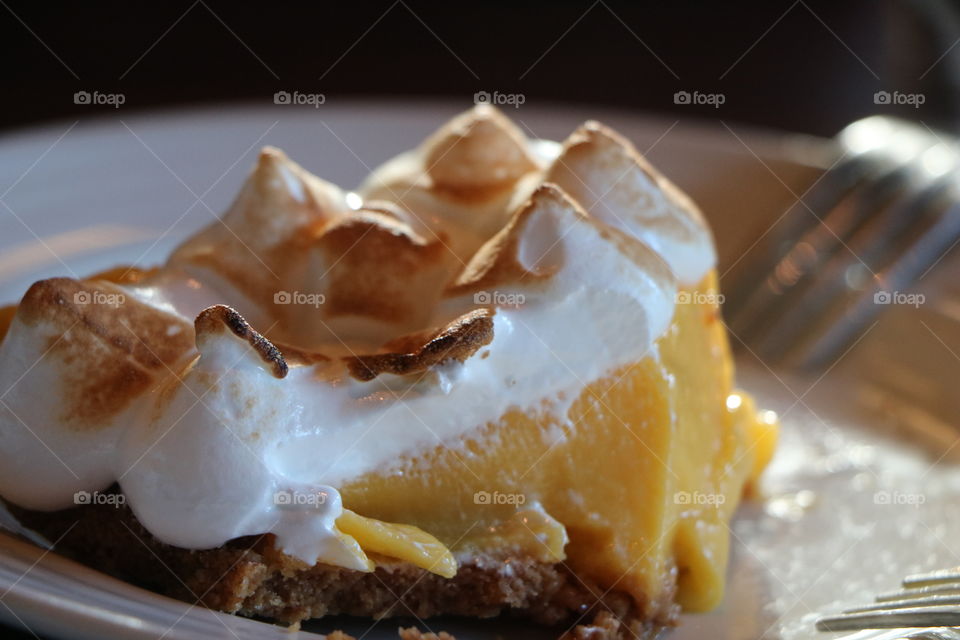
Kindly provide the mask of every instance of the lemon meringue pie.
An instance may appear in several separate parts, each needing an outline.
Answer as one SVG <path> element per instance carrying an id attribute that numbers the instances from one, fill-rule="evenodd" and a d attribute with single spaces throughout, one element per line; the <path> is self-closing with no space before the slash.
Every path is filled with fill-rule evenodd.
<path id="1" fill-rule="evenodd" d="M 0 313 L 0 387 L 10 390 L 0 404 L 0 494 L 16 516 L 81 561 L 170 595 L 225 611 L 295 622 L 326 615 L 516 615 L 567 629 L 573 637 L 627 637 L 673 623 L 680 608 L 703 612 L 721 601 L 729 542 L 728 523 L 742 495 L 770 460 L 776 438 L 776 419 L 734 388 L 732 363 L 719 311 L 713 239 L 696 206 L 614 131 L 591 121 L 561 143 L 528 139 L 496 109 L 482 105 L 449 121 L 417 148 L 386 162 L 351 193 L 309 174 L 277 149 L 265 148 L 240 194 L 222 218 L 182 243 L 163 266 L 148 270 L 118 269 L 80 281 L 61 277 L 35 283 L 16 307 Z"/>

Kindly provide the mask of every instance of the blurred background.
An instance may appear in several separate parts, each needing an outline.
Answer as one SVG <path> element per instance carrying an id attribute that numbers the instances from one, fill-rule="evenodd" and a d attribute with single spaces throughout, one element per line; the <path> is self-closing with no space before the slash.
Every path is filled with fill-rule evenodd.
<path id="1" fill-rule="evenodd" d="M 357 97 L 450 96 L 467 99 L 479 92 L 521 97 L 525 104 L 584 103 L 739 122 L 831 136 L 845 124 L 868 113 L 896 113 L 948 128 L 958 121 L 958 21 L 955 3 L 944 0 L 854 0 L 843 2 L 784 0 L 736 3 L 619 1 L 440 3 L 399 0 L 392 2 L 234 3 L 205 0 L 159 3 L 95 2 L 51 4 L 10 0 L 0 3 L 7 100 L 0 101 L 0 126 L 11 128 L 52 119 L 116 111 L 103 95 L 122 95 L 122 113 L 154 108 L 230 101 L 271 102 L 276 91 L 323 93 L 328 102 Z M 73 99 L 78 91 L 92 94 L 88 102 Z"/>

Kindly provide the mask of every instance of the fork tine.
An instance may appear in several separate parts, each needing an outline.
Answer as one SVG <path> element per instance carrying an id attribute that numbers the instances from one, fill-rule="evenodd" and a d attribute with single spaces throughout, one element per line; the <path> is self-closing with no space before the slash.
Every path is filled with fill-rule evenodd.
<path id="1" fill-rule="evenodd" d="M 858 185 L 876 176 L 882 168 L 888 166 L 889 160 L 870 153 L 863 153 L 847 157 L 829 169 L 802 199 L 785 212 L 778 228 L 762 237 L 735 271 L 725 302 L 725 310 L 732 324 L 738 324 L 738 316 L 746 311 L 745 306 L 747 301 L 763 284 L 771 270 L 784 258 L 791 247 L 789 242 L 804 235 L 819 223 L 818 219 L 810 214 L 809 209 L 822 215 L 831 210 Z"/>
<path id="2" fill-rule="evenodd" d="M 822 198 L 818 208 L 796 205 L 794 216 L 809 218 L 808 227 L 785 241 L 789 243 L 785 250 L 778 247 L 771 262 L 770 256 L 763 256 L 744 267 L 747 281 L 732 288 L 729 308 L 725 307 L 729 324 L 735 333 L 745 336 L 763 331 L 767 324 L 780 316 L 786 292 L 805 283 L 818 264 L 842 246 L 838 240 L 844 238 L 866 218 L 878 209 L 877 204 L 885 202 L 902 191 L 907 175 L 903 164 L 897 164 L 887 158 L 869 156 L 860 160 L 871 168 L 856 183 L 830 201 Z M 774 243 L 776 239 L 770 238 L 768 243 Z M 766 257 L 767 264 L 761 264 Z"/>
<path id="3" fill-rule="evenodd" d="M 956 583 L 960 584 L 960 567 L 956 567 L 920 574 L 916 574 L 908 576 L 901 582 L 904 587 L 910 587 L 923 586 L 946 583 Z"/>
<path id="4" fill-rule="evenodd" d="M 947 627 L 960 626 L 960 608 L 949 605 L 930 606 L 879 610 L 857 613 L 848 613 L 822 618 L 815 623 L 819 631 L 848 631 L 852 630 L 921 627 Z"/>
<path id="5" fill-rule="evenodd" d="M 877 304 L 876 295 L 881 292 L 902 291 L 908 288 L 960 238 L 960 206 L 945 204 L 955 201 L 960 192 L 956 185 L 956 173 L 934 184 L 903 205 L 910 211 L 914 220 L 908 231 L 899 233 L 895 242 L 884 248 L 877 258 L 877 279 L 871 281 L 869 286 L 859 290 L 846 287 L 843 270 L 821 274 L 824 283 L 820 287 L 825 311 L 812 320 L 806 315 L 806 324 L 798 338 L 787 341 L 783 352 L 794 365 L 805 366 L 826 363 L 833 355 L 843 350 L 858 337 L 867 325 L 887 307 Z M 808 311 L 809 316 L 817 313 Z"/>
<path id="6" fill-rule="evenodd" d="M 935 147 L 948 152 L 957 148 L 933 132 L 908 122 L 873 116 L 848 126 L 839 137 L 840 147 L 852 156 L 830 168 L 810 192 L 815 198 L 801 201 L 777 221 L 777 230 L 764 235 L 734 273 L 724 311 L 729 328 L 761 358 L 802 367 L 825 364 L 862 337 L 864 329 L 883 311 L 875 297 L 908 289 L 960 236 L 958 175 L 960 171 L 958 159 L 951 156 L 947 162 L 927 162 Z"/>
<path id="7" fill-rule="evenodd" d="M 898 600 L 889 600 L 870 605 L 862 606 L 848 609 L 843 611 L 843 613 L 860 613 L 862 612 L 899 609 L 925 606 L 944 605 L 960 605 L 960 594 L 955 595 L 943 595 L 929 596 L 921 598 L 906 598 Z"/>
<path id="8" fill-rule="evenodd" d="M 912 588 L 894 592 L 890 592 L 877 596 L 876 601 L 883 602 L 894 601 L 904 599 L 916 599 L 933 596 L 942 595 L 960 595 L 960 585 L 950 584 L 944 584 L 942 585 Z"/>
<path id="9" fill-rule="evenodd" d="M 830 241 L 837 249 L 824 257 L 787 292 L 778 296 L 779 315 L 755 336 L 756 351 L 762 356 L 778 360 L 796 349 L 797 343 L 806 343 L 821 333 L 817 319 L 834 323 L 838 314 L 842 319 L 846 314 L 840 306 L 853 299 L 859 291 L 852 290 L 848 282 L 851 266 L 868 273 L 872 270 L 880 270 L 888 256 L 896 252 L 897 239 L 904 236 L 903 228 L 921 223 L 916 211 L 929 209 L 947 187 L 942 183 L 933 183 L 922 172 L 901 169 L 904 175 L 902 189 L 881 202 L 860 205 L 872 213 L 839 239 L 831 236 Z M 830 226 L 829 217 L 836 215 L 832 212 L 824 222 L 825 226 Z M 873 303 L 873 291 L 868 302 Z"/>

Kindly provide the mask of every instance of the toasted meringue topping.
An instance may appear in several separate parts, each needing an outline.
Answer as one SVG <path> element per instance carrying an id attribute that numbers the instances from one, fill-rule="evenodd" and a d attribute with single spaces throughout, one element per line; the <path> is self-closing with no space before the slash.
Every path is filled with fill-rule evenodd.
<path id="1" fill-rule="evenodd" d="M 308 173 L 279 150 L 266 148 L 261 153 L 257 164 L 237 198 L 223 217 L 189 239 L 174 251 L 168 263 L 168 269 L 178 268 L 211 291 L 207 304 L 225 303 L 237 309 L 247 318 L 269 327 L 276 311 L 275 296 L 280 292 L 293 290 L 306 291 L 303 271 L 316 240 L 326 228 L 349 211 L 344 194 L 340 189 Z M 281 318 L 277 329 L 283 334 L 283 323 Z M 149 278 L 146 285 L 154 283 Z"/>
<path id="2" fill-rule="evenodd" d="M 193 333 L 188 321 L 138 302 L 119 287 L 99 282 L 83 283 L 63 277 L 36 282 L 23 297 L 0 349 L 0 387 L 5 390 L 0 403 L 0 450 L 4 455 L 0 469 L 0 489 L 6 498 L 27 507 L 42 509 L 62 508 L 78 488 L 103 489 L 113 481 L 108 457 L 118 437 L 141 407 L 139 401 L 179 370 L 193 350 Z"/>
<path id="3" fill-rule="evenodd" d="M 0 347 L 0 387 L 13 389 L 0 399 L 0 495 L 30 509 L 60 509 L 71 505 L 74 492 L 101 490 L 118 481 L 140 522 L 162 541 L 188 548 L 216 547 L 237 536 L 273 532 L 280 549 L 308 563 L 321 561 L 364 571 L 373 566 L 356 541 L 335 527 L 344 511 L 336 487 L 365 473 L 396 466 L 438 444 L 453 447 L 512 408 L 546 408 L 563 421 L 581 385 L 645 357 L 656 357 L 656 340 L 668 330 L 678 282 L 695 283 L 714 265 L 710 238 L 694 206 L 644 161 L 628 143 L 595 122 L 583 126 L 562 146 L 528 139 L 496 110 L 485 106 L 457 117 L 416 149 L 384 164 L 354 196 L 313 176 L 273 149 L 265 150 L 238 197 L 223 218 L 184 242 L 162 268 L 116 285 L 58 279 L 37 282 L 23 299 Z M 278 491 L 313 496 L 310 509 L 286 509 L 273 498 Z"/>
<path id="4" fill-rule="evenodd" d="M 271 343 L 252 328 L 240 314 L 230 307 L 223 305 L 216 305 L 206 309 L 197 316 L 194 324 L 196 336 L 196 345 L 202 357 L 206 350 L 225 330 L 229 330 L 238 338 L 248 343 L 277 378 L 283 378 L 287 375 L 288 367 L 281 352 Z"/>
<path id="5" fill-rule="evenodd" d="M 526 205 L 520 209 L 503 229 L 480 248 L 449 291 L 454 294 L 467 290 L 518 282 L 529 278 L 531 283 L 536 280 L 549 277 L 558 271 L 564 260 L 562 239 L 571 226 L 587 219 L 585 213 L 568 197 L 553 185 L 543 184 L 533 195 Z M 559 227 L 566 221 L 566 228 Z M 564 221 L 560 220 L 565 216 L 569 218 Z"/>
<path id="6" fill-rule="evenodd" d="M 293 308 L 303 322 L 294 327 L 295 334 L 287 339 L 300 339 L 311 330 L 304 323 L 319 323 L 312 315 L 319 315 L 338 336 L 376 341 L 376 336 L 359 330 L 363 319 L 378 334 L 406 332 L 423 328 L 452 268 L 447 253 L 440 242 L 431 242 L 417 234 L 404 222 L 379 212 L 361 209 L 342 218 L 331 226 L 316 240 L 307 272 L 318 279 L 313 283 L 304 282 L 307 289 L 323 295 L 323 303 L 316 307 L 316 314 L 304 314 L 302 309 Z M 377 329 L 376 325 L 390 325 L 390 330 Z M 328 335 L 313 342 L 332 341 Z"/>
<path id="7" fill-rule="evenodd" d="M 455 197 L 469 199 L 487 196 L 486 192 L 511 186 L 529 172 L 537 170 L 538 166 L 529 150 L 525 137 L 520 130 L 497 110 L 489 106 L 481 105 L 475 109 L 464 113 L 452 120 L 425 141 L 422 150 L 427 174 L 435 187 L 449 192 Z"/>
<path id="8" fill-rule="evenodd" d="M 696 284 L 713 265 L 716 258 L 710 231 L 695 204 L 643 158 L 629 141 L 599 123 L 591 121 L 584 124 L 564 142 L 562 152 L 547 172 L 545 180 L 555 183 L 573 197 L 591 215 L 604 222 L 642 240 L 661 255 L 683 284 Z"/>
<path id="9" fill-rule="evenodd" d="M 375 354 L 348 358 L 347 363 L 350 373 L 358 380 L 371 381 L 384 372 L 396 375 L 406 375 L 423 372 L 434 366 L 454 360 L 462 363 L 480 348 L 490 343 L 493 339 L 492 311 L 485 309 L 478 309 L 461 316 L 424 341 L 416 336 L 396 341 L 402 343 L 413 343 L 418 345 L 408 352 Z"/>
<path id="10" fill-rule="evenodd" d="M 453 256 L 459 266 L 466 264 L 478 247 L 505 224 L 513 210 L 524 201 L 538 184 L 548 161 L 540 152 L 542 145 L 534 144 L 495 108 L 481 105 L 453 119 L 426 140 L 418 149 L 402 154 L 375 170 L 360 188 L 359 193 L 367 200 L 393 202 L 415 218 L 414 229 L 426 238 L 439 240 Z"/>
<path id="11" fill-rule="evenodd" d="M 194 347 L 189 327 L 180 317 L 157 313 L 153 308 L 128 298 L 122 289 L 105 282 L 82 283 L 68 278 L 55 278 L 36 282 L 23 297 L 11 329 L 9 344 L 16 345 L 17 335 L 48 336 L 44 354 L 45 364 L 63 376 L 63 390 L 66 402 L 59 405 L 59 421 L 78 429 L 101 429 L 126 407 L 132 398 L 169 373 L 169 369 Z"/>

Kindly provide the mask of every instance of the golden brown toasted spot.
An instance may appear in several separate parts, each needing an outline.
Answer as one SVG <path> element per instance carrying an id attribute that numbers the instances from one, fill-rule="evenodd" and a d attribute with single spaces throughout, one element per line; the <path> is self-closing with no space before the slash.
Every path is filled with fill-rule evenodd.
<path id="1" fill-rule="evenodd" d="M 444 258 L 447 252 L 442 244 L 425 240 L 400 221 L 381 213 L 360 210 L 330 226 L 317 242 L 317 249 L 323 256 L 325 264 L 329 265 L 324 279 L 327 284 L 324 312 L 327 316 L 358 315 L 401 322 L 418 316 L 430 304 L 414 293 L 418 290 L 429 291 L 428 281 L 444 276 Z M 389 267 L 389 275 L 383 271 Z"/>
<path id="2" fill-rule="evenodd" d="M 197 317 L 194 324 L 198 348 L 207 336 L 220 334 L 224 329 L 228 329 L 235 335 L 248 343 L 270 368 L 275 377 L 283 379 L 288 374 L 288 367 L 283 355 L 273 344 L 259 333 L 255 331 L 237 311 L 226 305 L 214 305 L 201 312 Z"/>
<path id="3" fill-rule="evenodd" d="M 14 316 L 17 310 L 17 305 L 11 305 L 0 308 L 0 342 L 1 344 L 8 331 Z"/>
<path id="4" fill-rule="evenodd" d="M 103 280 L 117 284 L 135 284 L 155 275 L 160 271 L 158 267 L 143 269 L 131 266 L 118 266 L 113 268 L 98 272 L 86 278 L 87 281 L 98 280 Z"/>
<path id="5" fill-rule="evenodd" d="M 591 172 L 616 177 L 615 183 L 608 190 L 620 189 L 629 192 L 627 198 L 636 203 L 636 208 L 643 209 L 645 203 L 649 202 L 650 194 L 644 190 L 637 189 L 633 181 L 626 178 L 631 166 L 639 170 L 680 209 L 686 212 L 696 226 L 702 227 L 706 224 L 697 206 L 688 196 L 661 173 L 640 153 L 630 141 L 605 125 L 596 121 L 590 120 L 581 125 L 564 141 L 562 153 L 548 171 L 545 180 L 562 186 L 587 209 L 592 210 L 607 193 L 591 191 L 583 176 L 583 167 L 589 167 Z M 680 229 L 673 217 L 669 217 L 673 227 Z"/>
<path id="6" fill-rule="evenodd" d="M 173 252 L 167 264 L 203 278 L 203 273 L 209 270 L 231 283 L 253 301 L 264 306 L 271 304 L 275 294 L 290 282 L 296 271 L 308 258 L 315 239 L 321 235 L 326 226 L 345 213 L 341 190 L 306 171 L 277 149 L 268 147 L 262 150 L 257 165 L 248 178 L 242 190 L 224 216 L 188 239 Z"/>
<path id="7" fill-rule="evenodd" d="M 396 375 L 406 375 L 423 372 L 432 366 L 453 360 L 463 362 L 484 346 L 488 345 L 493 339 L 493 311 L 488 309 L 478 309 L 459 317 L 420 343 L 418 348 L 404 353 L 397 352 L 359 356 L 344 359 L 353 378 L 363 381 L 371 381 L 382 373 L 390 373 Z"/>
<path id="8" fill-rule="evenodd" d="M 132 399 L 143 393 L 193 348 L 193 337 L 188 323 L 127 296 L 122 290 L 106 282 L 82 282 L 66 278 L 53 278 L 35 283 L 26 293 L 17 311 L 17 318 L 27 326 L 48 325 L 44 332 L 49 335 L 45 357 L 60 360 L 64 366 L 58 367 L 65 377 L 63 382 L 65 395 L 63 418 L 65 423 L 78 428 L 97 428 L 127 406 Z"/>
<path id="9" fill-rule="evenodd" d="M 130 362 L 121 360 L 92 378 L 85 367 L 65 368 L 63 381 L 65 402 L 61 419 L 67 424 L 77 427 L 94 427 L 103 424 L 122 409 L 134 398 L 146 392 L 154 380 L 154 376 Z M 51 337 L 49 353 L 56 353 L 62 358 L 88 358 L 91 352 L 82 339 L 77 341 L 65 338 L 58 342 Z"/>
<path id="10" fill-rule="evenodd" d="M 447 290 L 446 295 L 455 296 L 510 282 L 546 280 L 553 274 L 549 271 L 530 270 L 521 263 L 518 257 L 520 245 L 526 226 L 538 211 L 546 207 L 559 207 L 569 210 L 573 216 L 586 219 L 586 213 L 557 186 L 549 183 L 543 183 L 531 196 L 527 203 L 520 207 L 507 225 L 477 251 L 473 258 L 451 287 Z"/>
<path id="11" fill-rule="evenodd" d="M 399 204 L 388 200 L 373 200 L 364 202 L 362 208 L 358 211 L 365 211 L 383 215 L 397 221 L 403 221 L 407 214 Z"/>
<path id="12" fill-rule="evenodd" d="M 528 152 L 525 135 L 495 107 L 482 105 L 455 117 L 423 143 L 424 167 L 435 188 L 457 200 L 482 200 L 492 196 L 511 186 L 524 175 L 539 168 Z"/>

